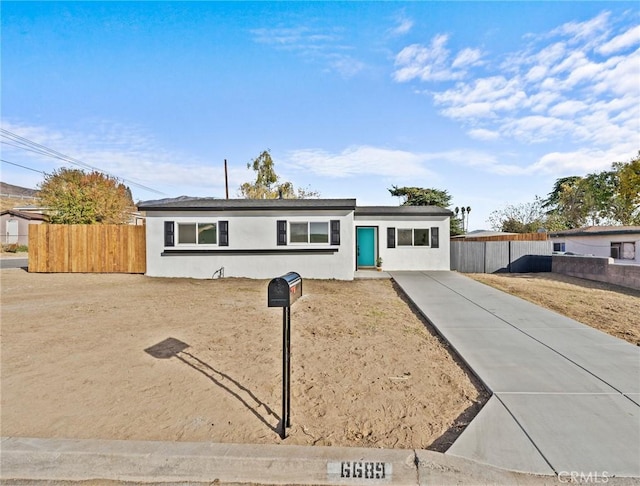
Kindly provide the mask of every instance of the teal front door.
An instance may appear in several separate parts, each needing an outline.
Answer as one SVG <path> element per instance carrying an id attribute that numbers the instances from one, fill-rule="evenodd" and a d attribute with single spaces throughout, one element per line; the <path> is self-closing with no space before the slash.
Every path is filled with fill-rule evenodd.
<path id="1" fill-rule="evenodd" d="M 357 248 L 357 266 L 360 267 L 375 266 L 375 229 L 370 227 L 359 227 L 357 230 L 357 236 L 356 240 Z"/>

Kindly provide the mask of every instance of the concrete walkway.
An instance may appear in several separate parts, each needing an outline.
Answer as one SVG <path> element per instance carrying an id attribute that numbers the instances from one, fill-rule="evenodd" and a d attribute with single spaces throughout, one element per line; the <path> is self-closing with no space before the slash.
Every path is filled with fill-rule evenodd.
<path id="1" fill-rule="evenodd" d="M 467 458 L 506 469 L 541 474 L 556 474 L 563 478 L 573 473 L 578 477 L 604 480 L 611 477 L 640 477 L 640 348 L 552 312 L 453 272 L 392 272 L 392 277 L 423 314 L 452 346 L 494 395 L 446 454 Z"/>

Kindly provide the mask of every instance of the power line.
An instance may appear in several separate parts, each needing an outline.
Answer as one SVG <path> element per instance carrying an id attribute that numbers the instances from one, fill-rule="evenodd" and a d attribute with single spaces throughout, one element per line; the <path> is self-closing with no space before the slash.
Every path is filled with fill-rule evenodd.
<path id="1" fill-rule="evenodd" d="M 1 162 L 5 163 L 19 167 L 36 172 L 46 175 L 46 173 L 42 171 L 41 171 L 28 167 L 15 163 L 2 159 L 0 159 Z"/>
<path id="2" fill-rule="evenodd" d="M 127 179 L 122 178 L 96 167 L 92 166 L 72 157 L 70 157 L 55 150 L 33 141 L 2 128 L 0 128 L 0 135 L 5 138 L 9 139 L 12 143 L 5 141 L 0 142 L 8 145 L 28 151 L 53 158 L 87 169 L 93 170 L 115 178 L 141 189 L 161 195 L 167 195 L 167 194 L 149 187 Z"/>

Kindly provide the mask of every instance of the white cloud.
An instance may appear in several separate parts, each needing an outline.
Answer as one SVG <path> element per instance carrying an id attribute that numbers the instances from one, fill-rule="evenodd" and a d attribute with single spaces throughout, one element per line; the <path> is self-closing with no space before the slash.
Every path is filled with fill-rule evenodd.
<path id="1" fill-rule="evenodd" d="M 102 121 L 84 122 L 81 130 L 55 130 L 45 126 L 39 126 L 2 120 L 2 127 L 6 130 L 80 161 L 122 180 L 131 187 L 135 197 L 150 199 L 158 195 L 153 192 L 145 190 L 141 185 L 172 196 L 182 195 L 172 192 L 181 187 L 185 190 L 198 190 L 212 196 L 224 194 L 224 177 L 223 168 L 214 168 L 208 163 L 200 161 L 185 154 L 173 152 L 160 144 L 150 135 L 140 128 Z M 3 144 L 3 156 L 12 162 L 21 163 L 29 167 L 35 167 L 44 172 L 50 173 L 57 168 L 64 167 L 81 168 L 72 164 Z M 242 179 L 234 179 L 241 176 L 240 172 L 232 174 L 231 183 L 239 185 Z"/>
<path id="2" fill-rule="evenodd" d="M 344 44 L 341 30 L 336 28 L 330 29 L 320 29 L 307 26 L 298 26 L 296 27 L 282 27 L 254 29 L 250 31 L 255 42 L 272 46 L 276 49 L 289 51 L 308 61 L 312 61 L 325 66 L 325 71 L 336 72 L 346 78 L 351 78 L 366 68 L 366 64 L 345 52 L 354 50 L 352 46 Z"/>
<path id="3" fill-rule="evenodd" d="M 338 153 L 331 153 L 321 149 L 302 149 L 293 151 L 287 154 L 284 165 L 293 168 L 310 172 L 322 176 L 340 178 L 367 175 L 404 178 L 411 177 L 427 177 L 433 174 L 425 165 L 428 159 L 425 155 L 405 151 L 368 146 L 351 146 Z"/>
<path id="4" fill-rule="evenodd" d="M 612 161 L 623 161 L 629 159 L 629 152 L 613 149 L 605 151 L 601 150 L 581 149 L 581 150 L 566 152 L 552 152 L 543 156 L 529 168 L 530 172 L 551 174 L 559 177 L 566 175 L 583 175 L 589 173 L 605 170 L 610 168 Z"/>
<path id="5" fill-rule="evenodd" d="M 627 56 L 619 56 L 608 60 L 605 64 L 606 69 L 601 72 L 596 83 L 593 88 L 595 94 L 607 96 L 609 93 L 615 96 L 623 96 L 634 95 L 640 98 L 640 89 L 638 81 L 640 78 L 640 48 Z"/>
<path id="6" fill-rule="evenodd" d="M 640 43 L 640 25 L 634 27 L 619 35 L 613 38 L 596 49 L 600 54 L 609 55 L 631 47 Z"/>
<path id="7" fill-rule="evenodd" d="M 332 54 L 328 56 L 328 62 L 331 70 L 340 73 L 345 78 L 349 78 L 354 76 L 366 68 L 366 64 L 356 59 L 349 55 L 343 54 Z"/>
<path id="8" fill-rule="evenodd" d="M 582 101 L 576 100 L 569 100 L 558 103 L 549 109 L 549 114 L 555 117 L 573 116 L 582 111 L 588 109 L 588 105 Z"/>
<path id="9" fill-rule="evenodd" d="M 452 64 L 452 68 L 461 68 L 469 66 L 477 65 L 482 57 L 482 53 L 479 49 L 465 48 L 458 54 Z"/>
<path id="10" fill-rule="evenodd" d="M 430 94 L 441 115 L 460 122 L 464 126 L 469 137 L 482 141 L 511 140 L 528 144 L 554 143 L 560 146 L 584 146 L 589 154 L 627 152 L 621 149 L 632 139 L 637 145 L 638 115 L 640 107 L 640 48 L 626 52 L 640 44 L 640 27 L 612 19 L 610 12 L 604 12 L 591 19 L 581 22 L 568 22 L 547 33 L 528 36 L 528 44 L 505 55 L 501 63 L 489 63 L 481 59 L 481 54 L 471 46 L 460 52 L 453 62 L 446 47 L 448 36 L 435 36 L 428 48 L 416 43 L 406 47 L 397 54 L 394 74 L 396 81 L 444 82 L 444 87 L 434 86 L 422 91 Z M 462 77 L 456 67 L 464 67 L 466 74 Z M 548 165 L 539 164 L 526 170 L 534 170 Z"/>
<path id="11" fill-rule="evenodd" d="M 526 94 L 522 89 L 519 78 L 508 79 L 502 76 L 482 78 L 471 84 L 461 83 L 446 91 L 434 94 L 434 100 L 437 105 L 448 106 L 441 112 L 449 117 L 457 119 L 493 117 L 499 111 L 507 111 L 516 110 L 527 98 Z"/>
<path id="12" fill-rule="evenodd" d="M 305 26 L 299 26 L 288 28 L 266 28 L 254 29 L 250 31 L 256 42 L 280 47 L 293 48 L 306 48 L 310 46 L 318 46 L 338 41 L 339 37 L 334 32 L 323 32 L 315 30 Z"/>
<path id="13" fill-rule="evenodd" d="M 424 81 L 443 81 L 460 79 L 465 75 L 467 68 L 481 64 L 482 54 L 481 49 L 466 48 L 459 52 L 452 61 L 450 57 L 450 52 L 446 47 L 449 37 L 445 33 L 434 36 L 429 45 L 413 44 L 405 47 L 396 55 L 395 62 L 396 69 L 392 77 L 398 82 L 405 82 L 417 79 Z"/>
<path id="14" fill-rule="evenodd" d="M 491 141 L 496 140 L 500 138 L 499 132 L 486 129 L 482 128 L 472 129 L 467 132 L 470 137 L 478 140 Z"/>
<path id="15" fill-rule="evenodd" d="M 546 116 L 532 115 L 508 121 L 501 126 L 501 133 L 517 139 L 531 143 L 542 143 L 561 136 L 572 131 L 574 127 L 572 121 L 554 117 Z"/>
<path id="16" fill-rule="evenodd" d="M 402 12 L 396 16 L 396 25 L 389 30 L 389 34 L 393 36 L 399 36 L 404 35 L 410 32 L 414 25 L 413 20 L 409 18 Z"/>
<path id="17" fill-rule="evenodd" d="M 551 32 L 552 35 L 559 35 L 568 38 L 570 42 L 576 42 L 585 41 L 589 42 L 595 39 L 598 39 L 600 35 L 607 32 L 609 23 L 610 13 L 608 12 L 603 12 L 594 18 L 584 22 L 569 22 L 564 24 Z"/>

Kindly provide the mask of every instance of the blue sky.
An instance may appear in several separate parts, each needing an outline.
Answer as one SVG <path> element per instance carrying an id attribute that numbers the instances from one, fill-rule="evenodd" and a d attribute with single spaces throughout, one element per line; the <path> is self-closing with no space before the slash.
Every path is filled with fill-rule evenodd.
<path id="1" fill-rule="evenodd" d="M 471 206 L 470 230 L 490 227 L 487 219 L 491 211 L 546 195 L 557 178 L 607 169 L 613 161 L 629 161 L 640 149 L 640 9 L 635 2 L 2 2 L 2 128 L 162 194 L 131 186 L 136 201 L 183 195 L 225 197 L 223 159 L 228 159 L 231 196 L 237 196 L 238 185 L 254 177 L 245 165 L 265 149 L 270 149 L 279 175 L 297 186 L 314 188 L 327 198 L 356 197 L 359 205 L 397 205 L 387 189 L 395 184 L 446 189 L 453 197 L 453 206 Z M 49 173 L 62 163 L 2 143 L 2 159 Z M 35 188 L 43 175 L 2 162 L 2 181 Z"/>

